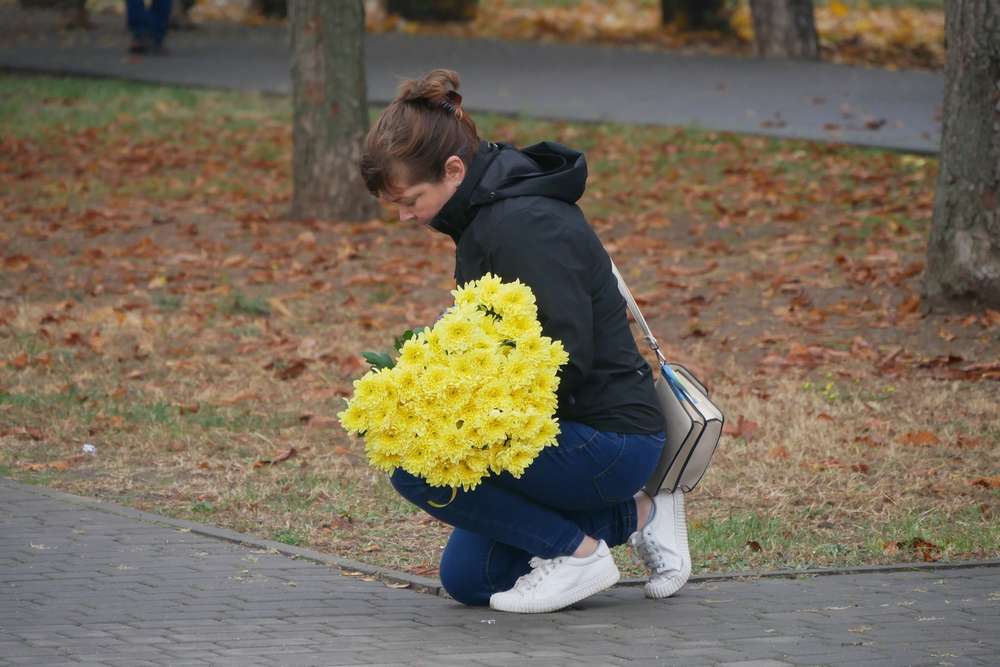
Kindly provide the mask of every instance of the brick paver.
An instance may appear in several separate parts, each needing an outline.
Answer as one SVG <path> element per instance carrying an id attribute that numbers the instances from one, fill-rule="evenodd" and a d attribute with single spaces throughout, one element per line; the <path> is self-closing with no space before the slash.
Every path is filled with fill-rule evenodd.
<path id="1" fill-rule="evenodd" d="M 364 576 L 346 576 L 339 569 L 147 521 L 113 506 L 102 509 L 89 502 L 0 479 L 0 665 L 290 665 L 726 665 L 730 667 L 783 667 L 787 665 L 996 665 L 1000 659 L 1000 567 L 692 583 L 670 601 L 648 601 L 638 587 L 618 587 L 562 612 L 540 615 L 513 615 L 459 605 L 444 597 L 393 588 Z"/>

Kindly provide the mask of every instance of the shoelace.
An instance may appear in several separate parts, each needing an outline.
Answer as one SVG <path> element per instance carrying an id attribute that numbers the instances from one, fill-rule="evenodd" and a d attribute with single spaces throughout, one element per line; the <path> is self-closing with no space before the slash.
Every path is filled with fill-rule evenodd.
<path id="1" fill-rule="evenodd" d="M 531 558 L 529 562 L 532 571 L 518 578 L 513 587 L 518 590 L 529 591 L 536 587 L 555 567 L 563 558 L 545 559 L 536 556 Z"/>
<path id="2" fill-rule="evenodd" d="M 665 560 L 665 553 L 669 550 L 659 545 L 653 543 L 651 531 L 644 529 L 633 534 L 629 541 L 635 553 L 653 574 L 659 574 L 669 569 Z"/>

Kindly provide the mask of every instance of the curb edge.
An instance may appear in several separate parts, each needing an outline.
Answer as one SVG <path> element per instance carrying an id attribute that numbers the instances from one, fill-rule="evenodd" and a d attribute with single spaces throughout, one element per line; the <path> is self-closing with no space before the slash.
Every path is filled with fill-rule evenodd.
<path id="1" fill-rule="evenodd" d="M 286 544 L 216 526 L 178 519 L 130 508 L 111 501 L 76 495 L 39 485 L 31 484 L 0 476 L 0 484 L 8 484 L 23 491 L 33 492 L 76 505 L 103 512 L 192 533 L 246 547 L 262 549 L 292 558 L 305 560 L 350 572 L 358 572 L 372 576 L 385 583 L 407 584 L 410 589 L 419 592 L 448 597 L 439 580 L 377 566 L 346 558 Z M 698 575 L 690 577 L 689 583 L 703 583 L 719 581 L 739 581 L 774 578 L 792 578 L 860 574 L 875 574 L 899 572 L 915 572 L 989 567 L 1000 567 L 1000 558 L 991 560 L 942 562 L 919 562 L 837 568 L 813 568 L 797 570 L 753 571 Z M 637 586 L 645 584 L 644 579 L 630 578 L 620 580 L 619 585 Z"/>

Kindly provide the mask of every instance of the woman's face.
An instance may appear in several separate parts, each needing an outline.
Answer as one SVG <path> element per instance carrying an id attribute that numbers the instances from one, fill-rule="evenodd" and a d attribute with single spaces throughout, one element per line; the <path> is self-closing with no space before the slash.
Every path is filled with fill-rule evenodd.
<path id="1" fill-rule="evenodd" d="M 428 224 L 439 212 L 459 187 L 465 175 L 465 165 L 458 156 L 450 156 L 445 164 L 445 173 L 443 178 L 438 182 L 399 183 L 392 191 L 384 193 L 380 198 L 385 205 L 398 208 L 401 222 L 414 221 L 421 224 Z"/>

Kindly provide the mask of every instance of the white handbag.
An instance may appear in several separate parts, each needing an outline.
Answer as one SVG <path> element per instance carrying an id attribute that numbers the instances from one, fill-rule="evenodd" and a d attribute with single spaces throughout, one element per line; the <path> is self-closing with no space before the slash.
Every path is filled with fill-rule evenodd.
<path id="1" fill-rule="evenodd" d="M 619 290 L 650 348 L 655 354 L 660 366 L 660 376 L 655 379 L 654 386 L 665 420 L 666 443 L 653 474 L 644 486 L 644 491 L 652 497 L 662 490 L 673 492 L 679 489 L 686 493 L 693 490 L 703 476 L 718 445 L 723 428 L 724 417 L 719 407 L 709 399 L 706 388 L 689 370 L 680 365 L 668 363 L 657 342 L 616 266 L 612 263 L 612 270 L 617 280 Z"/>

